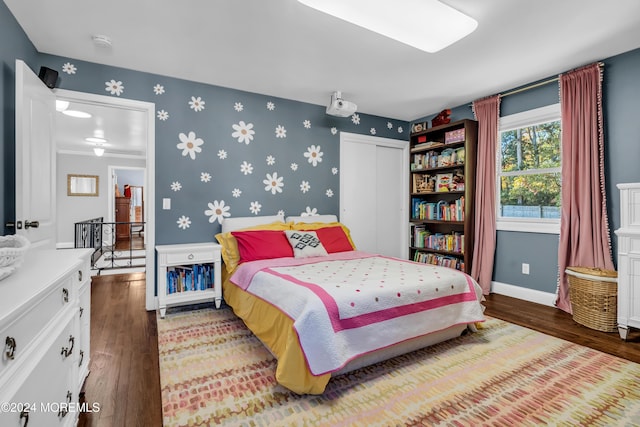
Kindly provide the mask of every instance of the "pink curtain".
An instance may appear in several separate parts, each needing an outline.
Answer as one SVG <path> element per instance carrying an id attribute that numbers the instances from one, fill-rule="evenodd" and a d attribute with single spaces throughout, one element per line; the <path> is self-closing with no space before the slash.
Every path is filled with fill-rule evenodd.
<path id="1" fill-rule="evenodd" d="M 475 117 L 478 122 L 478 138 L 475 203 L 475 223 L 474 250 L 472 262 L 471 276 L 476 279 L 482 288 L 484 294 L 489 294 L 492 280 L 496 240 L 496 209 L 495 205 L 496 199 L 496 150 L 498 139 L 500 95 L 496 95 L 473 102 L 473 109 Z"/>
<path id="2" fill-rule="evenodd" d="M 613 270 L 613 266 L 604 187 L 604 174 L 602 96 L 602 73 L 597 63 L 560 75 L 560 90 L 562 129 L 562 197 L 560 239 L 558 256 L 559 272 L 556 306 L 565 311 L 571 313 L 569 290 L 565 269 L 570 266 L 595 267 Z"/>

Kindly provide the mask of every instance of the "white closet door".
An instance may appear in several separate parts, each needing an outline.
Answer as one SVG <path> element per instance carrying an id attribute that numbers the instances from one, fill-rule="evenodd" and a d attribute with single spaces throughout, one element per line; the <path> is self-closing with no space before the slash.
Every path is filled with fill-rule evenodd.
<path id="1" fill-rule="evenodd" d="M 408 142 L 348 133 L 341 133 L 340 158 L 340 220 L 350 229 L 352 237 L 358 249 L 365 251 L 403 258 L 408 257 L 408 219 L 407 215 L 408 197 Z"/>

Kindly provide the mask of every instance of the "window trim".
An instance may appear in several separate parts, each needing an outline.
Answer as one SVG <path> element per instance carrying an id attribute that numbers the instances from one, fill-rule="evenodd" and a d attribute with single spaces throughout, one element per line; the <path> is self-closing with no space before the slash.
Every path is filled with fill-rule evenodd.
<path id="1" fill-rule="evenodd" d="M 503 231 L 508 231 L 527 232 L 549 234 L 560 234 L 560 219 L 505 218 L 500 216 L 500 176 L 510 176 L 512 172 L 501 173 L 501 162 L 500 135 L 502 132 L 516 129 L 523 127 L 551 121 L 561 120 L 561 112 L 560 103 L 550 105 L 502 117 L 499 119 L 497 148 L 496 155 L 496 230 Z M 541 169 L 535 170 L 535 173 L 546 172 L 556 172 L 556 168 L 550 169 Z"/>

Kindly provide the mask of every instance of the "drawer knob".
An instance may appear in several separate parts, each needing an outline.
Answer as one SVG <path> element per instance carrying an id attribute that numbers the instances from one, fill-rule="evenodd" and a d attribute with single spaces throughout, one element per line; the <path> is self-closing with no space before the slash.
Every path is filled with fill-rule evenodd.
<path id="1" fill-rule="evenodd" d="M 187 258 L 190 260 L 194 259 L 194 255 L 193 254 L 189 254 Z"/>
<path id="2" fill-rule="evenodd" d="M 82 317 L 84 310 L 84 308 L 82 307 L 80 307 L 79 312 L 79 317 Z"/>
<path id="3" fill-rule="evenodd" d="M 9 360 L 13 360 L 15 357 L 16 342 L 15 338 L 7 336 L 5 342 L 5 352 L 6 356 Z"/>
<path id="4" fill-rule="evenodd" d="M 80 269 L 78 272 L 78 280 L 81 281 L 82 281 L 83 275 L 83 273 Z"/>
<path id="5" fill-rule="evenodd" d="M 80 355 L 79 366 L 82 366 L 84 357 L 84 351 L 82 350 L 81 349 L 79 353 Z"/>
<path id="6" fill-rule="evenodd" d="M 62 355 L 66 358 L 71 355 L 74 347 L 74 341 L 75 341 L 74 337 L 70 335 L 69 339 L 70 347 L 62 347 L 61 354 Z"/>
<path id="7" fill-rule="evenodd" d="M 64 288 L 62 290 L 63 299 L 65 303 L 69 302 L 69 293 L 68 289 Z"/>

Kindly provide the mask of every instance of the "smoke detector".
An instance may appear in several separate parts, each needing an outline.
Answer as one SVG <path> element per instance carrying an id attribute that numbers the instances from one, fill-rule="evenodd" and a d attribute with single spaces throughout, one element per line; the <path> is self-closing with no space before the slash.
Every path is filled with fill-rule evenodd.
<path id="1" fill-rule="evenodd" d="M 112 46 L 112 42 L 111 38 L 105 35 L 92 35 L 92 40 L 95 45 L 99 47 L 107 48 Z"/>

